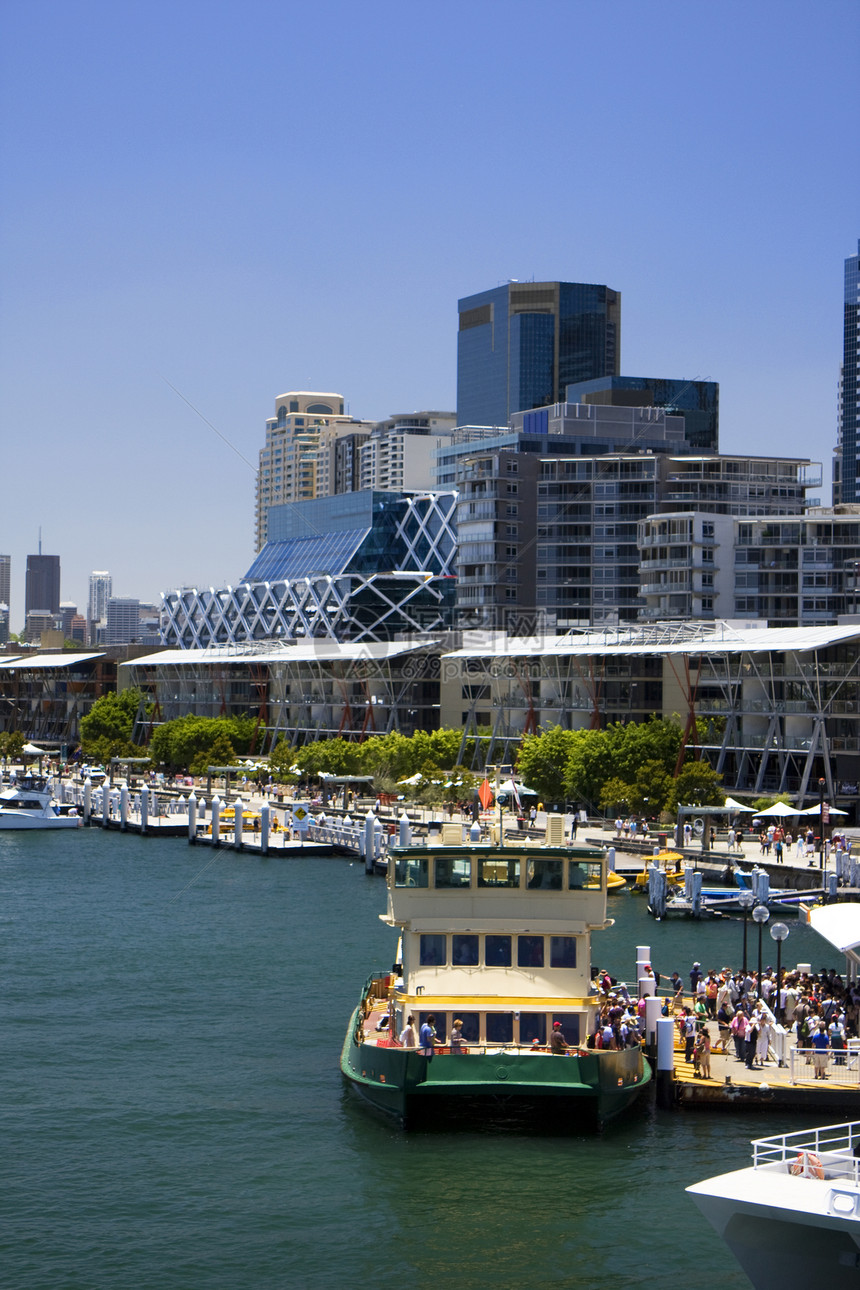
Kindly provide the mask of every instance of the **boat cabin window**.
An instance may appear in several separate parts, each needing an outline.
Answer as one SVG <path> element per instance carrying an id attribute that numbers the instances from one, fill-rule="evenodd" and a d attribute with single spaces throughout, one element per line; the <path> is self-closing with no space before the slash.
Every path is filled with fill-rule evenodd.
<path id="1" fill-rule="evenodd" d="M 478 874 L 478 888 L 519 888 L 521 866 L 519 858 L 501 859 L 494 858 L 490 860 L 482 860 L 479 865 Z"/>
<path id="2" fill-rule="evenodd" d="M 447 1024 L 446 1013 L 438 1013 L 432 1014 L 435 1017 L 434 1024 L 437 1039 L 442 1042 L 446 1042 L 447 1036 Z M 431 1014 L 427 1012 L 419 1012 L 419 1033 L 420 1028 Z"/>
<path id="3" fill-rule="evenodd" d="M 569 936 L 550 936 L 550 968 L 576 968 L 576 938 Z"/>
<path id="4" fill-rule="evenodd" d="M 15 809 L 33 810 L 37 810 L 41 809 L 42 803 L 36 799 L 19 799 L 14 804 Z"/>
<path id="5" fill-rule="evenodd" d="M 477 966 L 479 962 L 479 935 L 471 933 L 467 934 L 452 934 L 452 964 L 459 966 Z"/>
<path id="6" fill-rule="evenodd" d="M 408 856 L 397 856 L 395 867 L 395 887 L 414 887 L 427 888 L 429 884 L 429 857 Z"/>
<path id="7" fill-rule="evenodd" d="M 517 966 L 522 967 L 544 967 L 544 936 L 530 935 L 518 935 L 517 940 Z"/>
<path id="8" fill-rule="evenodd" d="M 569 1014 L 553 1013 L 551 1018 L 553 1025 L 557 1021 L 561 1023 L 563 1035 L 566 1043 L 570 1045 L 580 1043 L 581 1039 L 580 1024 L 580 1014 Z"/>
<path id="9" fill-rule="evenodd" d="M 554 859 L 530 859 L 528 863 L 527 876 L 527 889 L 555 890 L 560 891 L 562 887 L 563 861 Z"/>
<path id="10" fill-rule="evenodd" d="M 486 1042 L 491 1044 L 513 1043 L 513 1013 L 486 1013 Z"/>
<path id="11" fill-rule="evenodd" d="M 541 1046 L 546 1044 L 546 1015 L 542 1013 L 531 1013 L 521 1012 L 519 1026 L 519 1044 L 531 1044 L 536 1038 Z"/>
<path id="12" fill-rule="evenodd" d="M 437 855 L 435 859 L 435 880 L 434 884 L 436 888 L 468 888 L 471 884 L 471 856 L 465 855 Z"/>
<path id="13" fill-rule="evenodd" d="M 462 1012 L 457 1014 L 462 1023 L 462 1032 L 464 1040 L 470 1044 L 477 1044 L 480 1040 L 480 1014 L 476 1012 Z"/>
<path id="14" fill-rule="evenodd" d="M 447 961 L 447 949 L 446 945 L 447 937 L 443 934 L 425 934 L 420 934 L 420 942 L 419 961 L 421 966 L 444 966 Z"/>
<path id="15" fill-rule="evenodd" d="M 600 888 L 602 880 L 602 866 L 600 862 L 592 863 L 571 861 L 569 865 L 568 880 L 568 888 L 572 890 L 587 887 Z"/>
<path id="16" fill-rule="evenodd" d="M 485 935 L 485 966 L 500 967 L 510 967 L 512 963 L 511 935 Z"/>

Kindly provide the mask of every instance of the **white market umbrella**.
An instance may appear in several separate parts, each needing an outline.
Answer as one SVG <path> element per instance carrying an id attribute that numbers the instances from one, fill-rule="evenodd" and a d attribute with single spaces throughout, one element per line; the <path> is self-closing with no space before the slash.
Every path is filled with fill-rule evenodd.
<path id="1" fill-rule="evenodd" d="M 800 812 L 801 815 L 808 816 L 819 816 L 821 808 L 819 803 Z M 849 812 L 830 806 L 829 811 L 830 815 L 847 816 Z"/>
<path id="2" fill-rule="evenodd" d="M 800 815 L 804 813 L 798 809 L 782 802 L 777 802 L 767 809 L 755 812 L 757 817 L 783 817 Z"/>
<path id="3" fill-rule="evenodd" d="M 26 743 L 22 749 L 22 753 L 29 756 L 39 757 L 48 755 L 45 750 L 42 749 L 31 743 Z"/>
<path id="4" fill-rule="evenodd" d="M 725 807 L 740 812 L 756 814 L 755 808 L 749 807 L 742 804 L 731 797 L 727 797 L 725 801 Z"/>

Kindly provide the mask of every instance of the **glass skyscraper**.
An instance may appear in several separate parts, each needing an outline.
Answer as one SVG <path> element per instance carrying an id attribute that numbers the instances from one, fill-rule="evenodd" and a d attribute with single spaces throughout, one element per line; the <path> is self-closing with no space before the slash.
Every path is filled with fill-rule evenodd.
<path id="1" fill-rule="evenodd" d="M 844 300 L 844 346 L 840 385 L 838 439 L 834 470 L 833 502 L 855 503 L 860 499 L 860 463 L 858 451 L 858 430 L 860 426 L 860 415 L 858 411 L 858 357 L 860 353 L 860 308 L 860 239 L 857 254 L 845 259 Z"/>
<path id="2" fill-rule="evenodd" d="M 512 413 L 564 401 L 567 384 L 618 374 L 620 357 L 620 293 L 602 285 L 561 282 L 512 282 L 459 300 L 457 425 L 506 425 Z"/>

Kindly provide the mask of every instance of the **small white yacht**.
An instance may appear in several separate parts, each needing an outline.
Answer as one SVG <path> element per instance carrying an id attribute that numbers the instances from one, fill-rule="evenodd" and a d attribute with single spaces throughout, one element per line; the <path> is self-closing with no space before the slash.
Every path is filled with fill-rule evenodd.
<path id="1" fill-rule="evenodd" d="M 723 1174 L 687 1188 L 687 1192 L 733 1253 L 756 1290 L 804 1290 L 817 1284 L 830 1290 L 856 1290 L 860 1283 L 860 1122 L 850 1122 L 753 1141 L 753 1163 L 749 1167 Z"/>
<path id="2" fill-rule="evenodd" d="M 66 829 L 78 827 L 82 821 L 74 808 L 63 807 L 54 801 L 52 779 L 43 776 L 27 773 L 11 778 L 7 786 L 0 791 L 0 830 L 15 829 Z"/>

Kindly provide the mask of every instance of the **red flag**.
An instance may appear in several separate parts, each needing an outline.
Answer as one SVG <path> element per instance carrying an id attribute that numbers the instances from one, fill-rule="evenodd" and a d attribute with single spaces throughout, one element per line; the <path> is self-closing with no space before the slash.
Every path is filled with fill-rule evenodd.
<path id="1" fill-rule="evenodd" d="M 485 777 L 478 790 L 478 796 L 484 810 L 488 810 L 492 802 L 492 793 L 488 779 Z"/>

